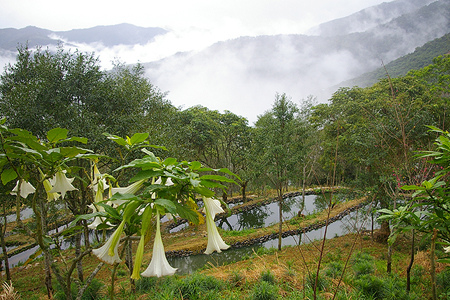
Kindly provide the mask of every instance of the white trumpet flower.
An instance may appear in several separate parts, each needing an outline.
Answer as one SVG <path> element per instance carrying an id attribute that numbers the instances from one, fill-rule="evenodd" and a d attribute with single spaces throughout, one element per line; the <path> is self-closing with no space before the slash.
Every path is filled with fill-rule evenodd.
<path id="1" fill-rule="evenodd" d="M 97 249 L 92 250 L 92 253 L 98 257 L 102 261 L 108 264 L 120 263 L 121 260 L 118 254 L 119 241 L 124 227 L 125 221 L 122 221 L 119 226 L 105 244 L 101 247 Z"/>
<path id="2" fill-rule="evenodd" d="M 87 228 L 93 229 L 97 229 L 97 226 L 101 224 L 102 224 L 103 221 L 102 221 L 101 217 L 95 217 L 93 222 L 87 226 L 89 227 Z M 97 206 L 93 204 L 91 204 L 87 206 L 92 209 L 94 213 L 97 212 L 103 212 L 105 211 L 103 207 L 100 206 L 99 205 L 97 210 Z"/>
<path id="3" fill-rule="evenodd" d="M 27 198 L 28 195 L 34 193 L 35 191 L 35 189 L 29 182 L 25 181 L 21 181 L 20 186 L 20 196 L 23 198 Z M 17 195 L 18 190 L 20 181 L 18 180 L 15 186 L 11 192 L 9 193 L 12 195 Z"/>
<path id="4" fill-rule="evenodd" d="M 151 261 L 149 265 L 145 271 L 141 273 L 141 276 L 146 277 L 157 276 L 157 277 L 173 275 L 176 272 L 177 268 L 171 267 L 166 258 L 160 230 L 160 215 L 158 211 L 157 213 L 156 219 L 157 223 L 156 232 L 154 241 L 153 252 Z"/>
<path id="5" fill-rule="evenodd" d="M 446 247 L 444 247 L 445 254 L 446 253 L 450 253 L 450 246 Z"/>
<path id="6" fill-rule="evenodd" d="M 59 171 L 55 174 L 53 186 L 53 189 L 48 192 L 51 193 L 61 193 L 63 199 L 67 191 L 78 190 L 71 183 L 73 182 L 74 178 L 67 178 L 64 172 L 62 171 Z"/>
<path id="7" fill-rule="evenodd" d="M 203 198 L 204 204 L 204 211 L 206 216 L 206 220 L 208 239 L 207 248 L 204 254 L 210 254 L 216 251 L 219 253 L 223 250 L 227 250 L 230 246 L 225 243 L 221 237 L 214 221 L 215 214 L 224 212 L 220 205 L 220 201 L 210 198 Z"/>

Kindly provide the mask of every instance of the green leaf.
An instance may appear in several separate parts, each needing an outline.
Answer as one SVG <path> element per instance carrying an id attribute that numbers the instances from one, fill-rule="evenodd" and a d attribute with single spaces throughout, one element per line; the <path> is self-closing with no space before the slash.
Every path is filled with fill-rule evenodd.
<path id="1" fill-rule="evenodd" d="M 5 169 L 1 174 L 1 180 L 3 184 L 4 185 L 5 185 L 9 182 L 17 178 L 18 175 L 17 174 L 13 169 Z"/>
<path id="2" fill-rule="evenodd" d="M 104 133 L 105 136 L 109 139 L 113 141 L 122 146 L 128 146 L 127 142 L 123 138 L 116 135 L 112 135 L 108 133 Z"/>
<path id="3" fill-rule="evenodd" d="M 186 219 L 190 222 L 197 224 L 199 223 L 199 218 L 197 212 L 192 209 L 191 209 L 180 204 L 176 203 L 176 209 L 177 213 L 181 218 Z"/>
<path id="4" fill-rule="evenodd" d="M 227 182 L 232 183 L 236 183 L 235 181 L 227 177 L 220 175 L 204 175 L 199 178 L 202 180 L 213 180 Z"/>
<path id="5" fill-rule="evenodd" d="M 85 144 L 87 144 L 88 140 L 87 138 L 81 137 L 70 137 L 70 138 L 63 140 L 68 142 L 70 141 L 74 141 L 79 142 Z"/>
<path id="6" fill-rule="evenodd" d="M 199 170 L 202 166 L 202 164 L 201 163 L 197 161 L 194 161 L 190 163 L 190 166 L 192 170 Z"/>
<path id="7" fill-rule="evenodd" d="M 169 212 L 173 214 L 176 214 L 176 210 L 177 208 L 173 201 L 167 199 L 159 198 L 157 199 L 156 199 L 154 203 L 157 205 L 161 206 Z"/>
<path id="8" fill-rule="evenodd" d="M 215 193 L 211 190 L 205 187 L 197 186 L 198 187 L 194 187 L 194 191 L 204 196 L 209 198 L 214 196 Z"/>
<path id="9" fill-rule="evenodd" d="M 64 147 L 60 148 L 60 153 L 65 157 L 74 157 L 80 154 L 84 154 L 88 152 L 92 152 L 91 150 L 73 146 L 74 147 Z"/>
<path id="10" fill-rule="evenodd" d="M 149 135 L 149 133 L 136 133 L 131 137 L 130 141 L 131 145 L 133 145 L 144 142 L 148 137 Z"/>
<path id="11" fill-rule="evenodd" d="M 174 165 L 176 164 L 177 160 L 176 158 L 168 157 L 170 158 L 166 158 L 163 163 L 163 164 L 167 166 Z"/>
<path id="12" fill-rule="evenodd" d="M 157 170 L 151 169 L 149 170 L 142 170 L 138 172 L 135 176 L 131 178 L 129 182 L 132 183 L 143 179 L 147 179 L 160 176 L 164 174 L 162 170 Z"/>
<path id="13" fill-rule="evenodd" d="M 61 140 L 63 140 L 67 138 L 68 130 L 63 128 L 54 128 L 47 132 L 47 138 L 50 143 L 55 143 Z"/>

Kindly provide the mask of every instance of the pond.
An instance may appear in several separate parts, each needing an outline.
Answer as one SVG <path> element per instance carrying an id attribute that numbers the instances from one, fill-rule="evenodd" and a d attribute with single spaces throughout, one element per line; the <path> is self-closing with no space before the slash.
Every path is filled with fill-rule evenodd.
<path id="1" fill-rule="evenodd" d="M 190 274 L 201 268 L 211 266 L 220 266 L 232 263 L 246 258 L 252 256 L 254 252 L 257 252 L 259 248 L 276 248 L 278 245 L 278 239 L 273 239 L 263 243 L 253 244 L 255 245 L 239 248 L 231 248 L 221 253 L 214 253 L 210 255 L 201 254 L 184 257 L 169 257 L 167 258 L 171 266 L 178 269 L 176 274 L 182 275 L 185 274 Z M 350 213 L 342 219 L 329 224 L 327 231 L 327 239 L 342 235 L 359 230 L 366 230 L 370 229 L 372 225 L 366 213 L 369 208 L 367 207 Z M 320 228 L 300 235 L 289 236 L 282 239 L 282 246 L 292 246 L 299 245 L 299 240 L 303 245 L 313 241 L 322 239 L 325 231 L 325 227 Z"/>

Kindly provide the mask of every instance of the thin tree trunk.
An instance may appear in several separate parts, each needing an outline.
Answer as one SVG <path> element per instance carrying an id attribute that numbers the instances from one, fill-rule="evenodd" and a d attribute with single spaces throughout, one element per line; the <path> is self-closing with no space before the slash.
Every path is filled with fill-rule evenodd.
<path id="1" fill-rule="evenodd" d="M 89 276 L 83 286 L 79 289 L 76 300 L 81 300 L 82 297 L 85 291 L 96 275 L 104 264 L 103 262 L 100 262 L 94 270 Z"/>
<path id="2" fill-rule="evenodd" d="M 4 238 L 6 233 L 7 224 L 7 220 L 5 203 L 3 203 L 3 218 L 4 220 L 3 225 L 0 221 L 0 240 L 4 258 L 6 276 L 8 281 L 11 281 L 11 277 L 10 273 L 8 255 Z"/>
<path id="3" fill-rule="evenodd" d="M 430 255 L 431 267 L 430 273 L 431 273 L 432 296 L 432 299 L 435 300 L 437 299 L 436 282 L 436 275 L 435 256 L 435 247 L 437 236 L 437 234 L 438 230 L 434 228 L 431 243 Z"/>
<path id="4" fill-rule="evenodd" d="M 6 224 L 5 222 L 5 227 L 0 221 L 0 235 L 1 245 L 3 253 L 3 260 L 5 265 L 5 269 L 7 280 L 7 281 L 11 281 L 11 278 L 9 266 L 8 255 L 4 238 L 4 234 L 5 234 L 4 228 L 6 229 Z M 5 216 L 5 220 L 6 222 L 6 217 Z"/>
<path id="5" fill-rule="evenodd" d="M 407 277 L 406 290 L 408 294 L 410 291 L 410 275 L 412 267 L 414 261 L 415 249 L 415 233 L 413 228 L 412 232 L 411 251 L 410 262 L 408 266 L 406 271 Z"/>
<path id="6" fill-rule="evenodd" d="M 282 188 L 281 186 L 278 190 L 279 209 L 279 227 L 278 246 L 278 250 L 280 251 L 282 247 L 282 224 L 283 220 L 282 213 L 283 201 L 282 192 Z"/>
<path id="7" fill-rule="evenodd" d="M 75 257 L 78 257 L 81 253 L 81 232 L 75 234 Z M 78 260 L 76 264 L 77 264 L 77 271 L 78 279 L 82 282 L 84 281 L 83 270 L 82 261 L 80 260 Z"/>

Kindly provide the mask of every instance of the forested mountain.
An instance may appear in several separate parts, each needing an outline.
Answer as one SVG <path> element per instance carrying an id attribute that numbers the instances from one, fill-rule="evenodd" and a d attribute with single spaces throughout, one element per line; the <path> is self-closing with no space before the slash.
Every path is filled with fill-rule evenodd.
<path id="1" fill-rule="evenodd" d="M 121 24 L 109 26 L 101 26 L 85 29 L 76 29 L 68 31 L 53 31 L 32 26 L 20 29 L 8 28 L 4 29 L 0 29 L 0 48 L 10 51 L 16 50 L 18 44 L 24 44 L 28 42 L 29 47 L 56 45 L 64 40 L 70 45 L 71 42 L 82 43 L 101 43 L 108 47 L 121 44 L 126 45 L 145 44 L 153 40 L 155 36 L 167 33 L 167 31 L 161 28 L 148 28 L 140 27 L 129 24 Z"/>
<path id="2" fill-rule="evenodd" d="M 417 70 L 431 64 L 434 57 L 445 54 L 450 53 L 450 34 L 447 34 L 442 37 L 429 42 L 420 47 L 416 48 L 414 52 L 401 57 L 385 65 L 386 69 L 382 67 L 370 72 L 364 74 L 356 78 L 340 83 L 339 86 L 356 86 L 365 87 L 370 86 L 377 82 L 380 79 L 386 77 L 386 70 L 390 77 L 397 77 L 405 75 L 409 70 Z M 336 86 L 332 89 L 336 89 Z"/>
<path id="3" fill-rule="evenodd" d="M 389 22 L 393 19 L 405 14 L 414 12 L 422 7 L 436 1 L 434 0 L 397 0 L 399 1 L 386 2 L 362 10 L 347 17 L 341 18 L 320 24 L 319 26 L 312 28 L 308 31 L 308 35 L 333 36 L 340 35 L 344 35 L 356 32 L 363 32 L 371 29 L 381 24 Z"/>

